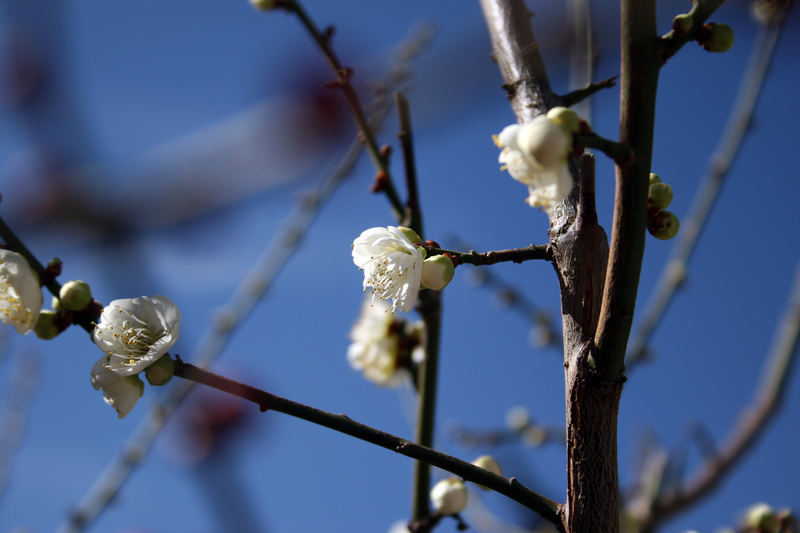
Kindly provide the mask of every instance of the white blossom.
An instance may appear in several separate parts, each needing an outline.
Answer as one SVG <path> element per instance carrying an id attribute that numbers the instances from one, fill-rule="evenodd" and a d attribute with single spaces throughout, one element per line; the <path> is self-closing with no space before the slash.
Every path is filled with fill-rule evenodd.
<path id="1" fill-rule="evenodd" d="M 404 312 L 410 311 L 415 304 L 420 286 L 424 256 L 423 249 L 414 245 L 407 235 L 412 232 L 406 228 L 389 226 L 372 228 L 364 231 L 354 240 L 352 252 L 353 261 L 364 273 L 364 290 L 371 286 L 374 296 L 384 300 L 392 298 L 392 311 L 398 308 Z"/>
<path id="2" fill-rule="evenodd" d="M 94 388 L 103 391 L 104 402 L 116 409 L 119 418 L 123 418 L 131 411 L 143 392 L 144 385 L 137 375 L 129 376 L 121 375 L 112 371 L 109 364 L 110 355 L 104 355 L 93 366 L 91 372 L 91 381 Z"/>
<path id="3" fill-rule="evenodd" d="M 567 163 L 567 158 L 572 142 L 571 136 L 560 126 L 546 116 L 540 116 L 523 125 L 515 124 L 508 126 L 498 135 L 494 136 L 495 144 L 502 149 L 498 159 L 503 170 L 507 170 L 513 178 L 528 186 L 529 196 L 526 201 L 532 206 L 548 209 L 562 200 L 571 190 L 573 182 Z"/>
<path id="4" fill-rule="evenodd" d="M 26 334 L 32 330 L 39 316 L 43 300 L 38 277 L 30 267 L 24 257 L 14 251 L 0 250 L 0 321 L 8 325 L 14 326 L 17 332 L 21 334 Z"/>
<path id="5" fill-rule="evenodd" d="M 130 376 L 140 372 L 164 355 L 178 339 L 181 316 L 178 307 L 168 298 L 164 296 L 143 297 L 137 298 L 115 300 L 103 309 L 99 324 L 95 328 L 93 338 L 98 347 L 108 355 L 105 359 L 107 369 L 120 376 Z"/>
<path id="6" fill-rule="evenodd" d="M 391 387 L 400 385 L 410 377 L 406 365 L 401 364 L 401 358 L 405 357 L 419 363 L 420 354 L 424 358 L 424 349 L 419 346 L 422 342 L 421 323 L 409 324 L 393 315 L 389 306 L 381 300 L 372 301 L 368 298 L 364 302 L 359 318 L 350 332 L 351 343 L 347 351 L 347 358 L 352 368 L 363 372 L 364 377 L 379 385 Z M 410 355 L 406 352 L 409 344 L 416 344 Z M 410 341 L 404 344 L 404 340 Z"/>
<path id="7" fill-rule="evenodd" d="M 459 513 L 465 509 L 467 502 L 467 491 L 463 482 L 457 478 L 448 478 L 438 482 L 431 490 L 430 495 L 434 510 L 443 515 L 449 515 Z"/>

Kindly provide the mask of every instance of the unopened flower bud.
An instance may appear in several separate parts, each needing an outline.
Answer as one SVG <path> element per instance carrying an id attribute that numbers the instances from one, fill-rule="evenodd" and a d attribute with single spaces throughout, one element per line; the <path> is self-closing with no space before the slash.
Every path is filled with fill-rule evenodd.
<path id="1" fill-rule="evenodd" d="M 776 513 L 768 504 L 760 503 L 752 506 L 747 510 L 745 518 L 746 527 L 762 533 L 778 533 L 778 518 Z"/>
<path id="2" fill-rule="evenodd" d="M 256 9 L 263 11 L 269 10 L 275 8 L 277 3 L 276 0 L 250 0 L 250 4 Z"/>
<path id="3" fill-rule="evenodd" d="M 547 169 L 559 166 L 565 159 L 572 145 L 572 137 L 566 133 L 562 127 L 545 117 L 541 116 L 528 123 L 521 126 L 517 137 L 517 141 L 521 151 L 529 156 L 540 166 Z"/>
<path id="4" fill-rule="evenodd" d="M 174 374 L 175 368 L 175 363 L 168 354 L 164 354 L 162 357 L 145 369 L 145 376 L 150 385 L 157 386 L 164 385 L 169 382 Z"/>
<path id="5" fill-rule="evenodd" d="M 454 275 L 454 265 L 451 259 L 444 255 L 437 255 L 424 260 L 422 269 L 421 282 L 423 287 L 439 291 L 446 287 L 452 279 Z"/>
<path id="6" fill-rule="evenodd" d="M 400 232 L 412 243 L 420 243 L 424 241 L 415 231 L 410 228 L 402 226 L 398 226 L 397 228 L 399 232 Z"/>
<path id="7" fill-rule="evenodd" d="M 649 176 L 649 182 L 651 185 L 655 183 L 661 183 L 661 179 L 658 175 L 654 173 L 650 173 Z"/>
<path id="8" fill-rule="evenodd" d="M 673 198 L 673 192 L 671 186 L 665 183 L 652 183 L 649 188 L 649 196 L 648 201 L 655 207 L 659 209 L 664 209 L 669 206 Z"/>
<path id="9" fill-rule="evenodd" d="M 49 310 L 42 310 L 33 329 L 39 339 L 49 340 L 54 338 L 61 332 L 55 322 L 56 320 L 56 312 Z"/>
<path id="10" fill-rule="evenodd" d="M 54 312 L 57 313 L 61 312 L 62 308 L 62 306 L 61 302 L 59 298 L 55 296 L 53 296 L 51 302 L 51 306 Z"/>
<path id="11" fill-rule="evenodd" d="M 692 17 L 688 14 L 680 14 L 674 17 L 672 25 L 672 28 L 676 35 L 682 36 L 687 34 L 691 32 L 693 25 L 693 21 Z"/>
<path id="12" fill-rule="evenodd" d="M 438 482 L 432 489 L 430 493 L 430 497 L 435 511 L 442 515 L 450 515 L 460 513 L 466 507 L 467 499 L 467 491 L 463 482 L 457 478 L 452 477 Z"/>
<path id="13" fill-rule="evenodd" d="M 734 45 L 734 32 L 732 28 L 726 24 L 716 23 L 709 23 L 703 26 L 708 31 L 704 32 L 705 38 L 699 43 L 706 51 L 719 53 L 728 51 Z"/>
<path id="14" fill-rule="evenodd" d="M 574 111 L 568 108 L 559 106 L 549 110 L 546 115 L 547 119 L 562 127 L 566 133 L 570 135 L 579 132 L 580 119 Z"/>
<path id="15" fill-rule="evenodd" d="M 92 296 L 90 288 L 88 284 L 79 280 L 73 280 L 62 285 L 59 295 L 63 308 L 72 311 L 78 311 L 84 309 L 92 300 Z"/>
<path id="16" fill-rule="evenodd" d="M 502 476 L 502 470 L 499 464 L 492 456 L 488 455 L 483 455 L 472 461 L 472 464 L 488 471 L 499 476 Z M 482 485 L 476 485 L 480 488 L 484 490 L 490 490 L 489 488 Z"/>
<path id="17" fill-rule="evenodd" d="M 661 240 L 667 240 L 676 236 L 680 228 L 680 224 L 679 220 L 675 214 L 667 210 L 663 210 L 656 215 L 652 219 L 648 221 L 648 231 L 655 237 Z"/>
<path id="18" fill-rule="evenodd" d="M 520 432 L 531 424 L 531 417 L 528 409 L 522 406 L 512 406 L 507 412 L 505 418 L 506 427 L 510 430 Z"/>

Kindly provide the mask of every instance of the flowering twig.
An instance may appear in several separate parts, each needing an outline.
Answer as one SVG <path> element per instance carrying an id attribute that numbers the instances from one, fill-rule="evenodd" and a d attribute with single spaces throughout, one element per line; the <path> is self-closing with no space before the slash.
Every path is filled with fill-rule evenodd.
<path id="1" fill-rule="evenodd" d="M 735 432 L 719 447 L 719 451 L 704 464 L 696 475 L 686 483 L 684 487 L 657 500 L 646 517 L 642 520 L 641 531 L 646 532 L 651 531 L 660 523 L 690 506 L 712 491 L 733 468 L 763 433 L 769 422 L 778 411 L 787 387 L 789 375 L 797 354 L 800 335 L 800 264 L 797 265 L 789 305 L 778 328 L 775 342 L 765 365 L 765 375 L 752 403 L 741 413 Z"/>
<path id="2" fill-rule="evenodd" d="M 273 410 L 323 426 L 446 470 L 459 476 L 466 480 L 488 487 L 514 500 L 537 513 L 557 527 L 561 527 L 558 515 L 559 504 L 535 492 L 521 484 L 513 477 L 508 479 L 456 458 L 426 447 L 357 422 L 342 414 L 334 414 L 311 407 L 232 380 L 187 363 L 176 357 L 175 366 L 175 375 L 222 391 L 239 397 L 257 404 L 262 411 Z"/>
<path id="3" fill-rule="evenodd" d="M 772 26 L 763 26 L 754 44 L 748 64 L 742 75 L 738 93 L 717 148 L 709 159 L 708 169 L 693 203 L 692 211 L 682 225 L 672 258 L 664 267 L 637 331 L 629 347 L 626 364 L 629 369 L 646 358 L 648 342 L 676 293 L 685 280 L 687 268 L 710 213 L 715 204 L 727 174 L 739 152 L 742 143 L 749 129 L 755 107 L 783 25 L 779 24 Z"/>
<path id="4" fill-rule="evenodd" d="M 570 107 L 588 98 L 594 94 L 604 89 L 615 87 L 618 74 L 605 80 L 595 83 L 591 83 L 584 87 L 570 92 L 560 97 L 562 106 Z"/>
<path id="5" fill-rule="evenodd" d="M 296 15 L 312 37 L 329 64 L 336 78 L 336 83 L 343 91 L 365 143 L 374 165 L 381 177 L 380 190 L 386 194 L 398 221 L 402 219 L 404 211 L 404 207 L 392 180 L 387 158 L 381 152 L 371 127 L 367 119 L 357 94 L 350 81 L 352 70 L 342 65 L 330 45 L 331 33 L 321 33 L 299 1 L 295 0 L 284 0 L 285 7 Z"/>
<path id="6" fill-rule="evenodd" d="M 691 20 L 691 24 L 692 30 L 684 34 L 680 34 L 673 29 L 669 32 L 660 38 L 660 59 L 662 64 L 675 54 L 686 43 L 694 39 L 697 31 L 710 16 L 723 4 L 725 0 L 694 0 L 692 9 L 688 13 Z"/>
<path id="7" fill-rule="evenodd" d="M 444 249 L 428 244 L 419 245 L 426 249 L 428 255 L 447 255 L 457 263 L 476 265 L 490 265 L 502 262 L 509 262 L 520 263 L 531 260 L 552 260 L 552 249 L 549 244 L 543 245 L 530 245 L 523 248 L 492 251 L 479 253 L 474 250 L 467 252 L 463 252 Z"/>

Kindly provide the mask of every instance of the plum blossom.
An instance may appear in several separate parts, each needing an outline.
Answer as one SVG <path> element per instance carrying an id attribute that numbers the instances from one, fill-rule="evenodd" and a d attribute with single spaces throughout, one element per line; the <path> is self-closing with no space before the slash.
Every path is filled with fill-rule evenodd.
<path id="1" fill-rule="evenodd" d="M 14 326 L 17 332 L 21 334 L 28 334 L 35 325 L 40 313 L 43 299 L 38 277 L 30 267 L 22 255 L 8 250 L 0 250 L 0 321 L 8 325 Z"/>
<path id="2" fill-rule="evenodd" d="M 421 242 L 421 238 L 408 228 L 388 226 L 371 228 L 364 231 L 354 240 L 352 252 L 353 261 L 364 273 L 363 288 L 371 287 L 373 296 L 384 300 L 392 298 L 392 311 L 398 308 L 404 312 L 411 311 L 416 301 L 421 282 L 424 253 L 423 249 L 414 245 L 414 242 Z"/>
<path id="3" fill-rule="evenodd" d="M 110 369 L 109 360 L 111 356 L 105 354 L 93 366 L 91 372 L 91 381 L 94 388 L 103 391 L 104 402 L 116 409 L 119 418 L 124 418 L 133 408 L 143 392 L 144 384 L 138 376 L 134 375 L 127 376 L 117 374 Z"/>

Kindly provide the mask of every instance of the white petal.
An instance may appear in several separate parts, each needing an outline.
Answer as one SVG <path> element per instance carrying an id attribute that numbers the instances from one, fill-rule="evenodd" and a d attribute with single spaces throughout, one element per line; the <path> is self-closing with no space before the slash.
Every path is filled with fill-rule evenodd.
<path id="1" fill-rule="evenodd" d="M 14 326 L 17 332 L 21 334 L 26 334 L 30 332 L 38 319 L 43 300 L 38 277 L 30 267 L 25 259 L 18 253 L 6 250 L 0 250 L 0 319 L 3 323 Z"/>
<path id="2" fill-rule="evenodd" d="M 93 366 L 91 372 L 91 381 L 94 388 L 103 391 L 104 401 L 116 410 L 119 418 L 124 418 L 133 408 L 143 392 L 143 384 L 139 378 L 134 376 L 121 376 L 111 371 L 107 366 L 108 356 L 103 356 Z"/>

